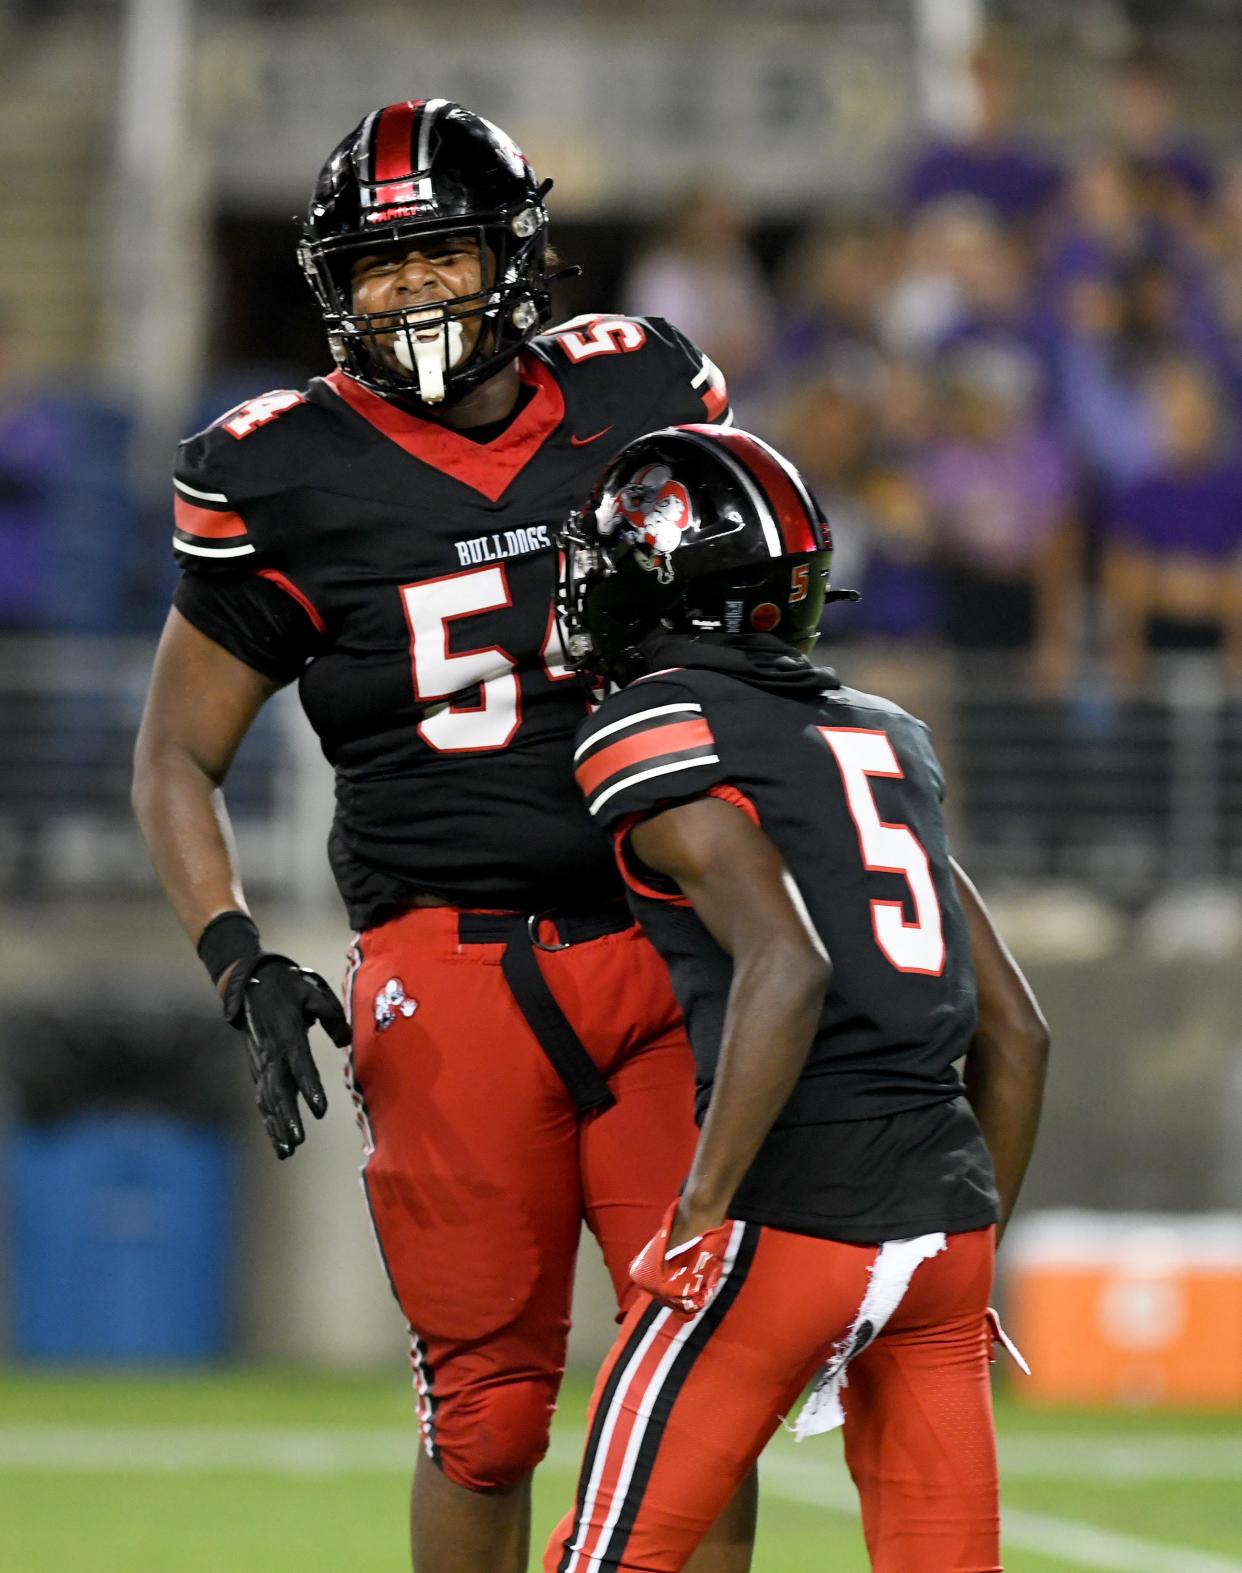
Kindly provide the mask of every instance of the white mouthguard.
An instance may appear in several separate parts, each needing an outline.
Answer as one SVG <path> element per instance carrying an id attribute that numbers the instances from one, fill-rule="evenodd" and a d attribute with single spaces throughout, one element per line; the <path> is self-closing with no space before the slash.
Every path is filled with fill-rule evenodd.
<path id="1" fill-rule="evenodd" d="M 397 335 L 393 342 L 393 353 L 404 369 L 417 375 L 419 383 L 419 398 L 427 404 L 442 402 L 445 396 L 445 372 L 461 359 L 463 347 L 461 325 L 455 321 L 430 324 L 423 332 L 413 324 Z"/>

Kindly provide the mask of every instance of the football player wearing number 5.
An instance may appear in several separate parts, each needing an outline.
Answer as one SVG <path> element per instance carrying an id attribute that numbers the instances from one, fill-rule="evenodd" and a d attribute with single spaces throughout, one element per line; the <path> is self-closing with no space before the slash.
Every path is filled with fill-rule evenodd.
<path id="1" fill-rule="evenodd" d="M 998 1492 L 988 1373 L 994 1232 L 1007 1219 L 1033 1145 L 1048 1041 L 1040 1013 L 969 882 L 950 858 L 941 817 L 942 777 L 923 725 L 884 698 L 851 690 L 800 654 L 815 639 L 827 590 L 832 538 L 798 472 L 761 440 L 717 426 L 691 425 L 645 437 L 619 454 L 566 530 L 561 607 L 571 659 L 618 687 L 580 730 L 575 774 L 594 819 L 612 832 L 634 911 L 669 966 L 696 1053 L 702 1133 L 683 1189 L 631 1270 L 646 1294 L 630 1311 L 596 1387 L 576 1502 L 547 1547 L 545 1573 L 678 1571 L 809 1380 L 820 1374 L 796 1427 L 803 1435 L 844 1423 L 846 1459 L 860 1495 L 866 1543 L 876 1573 L 991 1573 L 998 1568 Z"/>
<path id="2" fill-rule="evenodd" d="M 583 1217 L 598 1237 L 622 1306 L 635 1294 L 626 1270 L 685 1171 L 694 1142 L 692 1059 L 663 965 L 631 919 L 607 841 L 591 822 L 572 781 L 572 740 L 588 700 L 564 661 L 553 611 L 555 529 L 586 493 L 603 456 L 655 425 L 725 416 L 728 402 L 717 369 L 666 322 L 584 317 L 550 330 L 544 185 L 503 131 L 458 105 L 434 99 L 394 104 L 369 115 L 324 164 L 305 220 L 300 257 L 322 313 L 337 369 L 301 390 L 265 393 L 182 445 L 176 468 L 176 554 L 184 571 L 158 654 L 136 758 L 135 804 L 166 891 L 247 1042 L 261 1112 L 278 1156 L 289 1157 L 304 1138 L 299 1096 L 317 1117 L 326 1105 L 306 1036 L 316 1018 L 339 1043 L 351 1037 L 328 985 L 264 946 L 246 909 L 219 791 L 239 742 L 268 696 L 292 680 L 337 777 L 329 857 L 356 936 L 347 988 L 352 1020 L 350 1075 L 365 1147 L 365 1193 L 393 1288 L 408 1320 L 422 1445 L 412 1494 L 411 1539 L 417 1573 L 517 1573 L 527 1567 L 529 1474 L 544 1452 L 563 1363 L 574 1261 Z M 751 1504 L 742 1497 L 701 1554 L 705 1571 L 734 1573 L 748 1566 Z"/>

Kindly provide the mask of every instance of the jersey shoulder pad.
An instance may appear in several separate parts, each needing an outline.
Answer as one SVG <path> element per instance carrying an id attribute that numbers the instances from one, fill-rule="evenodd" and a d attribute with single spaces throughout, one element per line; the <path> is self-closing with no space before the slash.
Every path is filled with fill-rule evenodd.
<path id="1" fill-rule="evenodd" d="M 675 673 L 656 673 L 609 697 L 579 730 L 574 762 L 576 780 L 593 817 L 608 827 L 632 814 L 648 812 L 664 804 L 698 796 L 725 779 L 715 738 L 702 703 L 690 686 L 678 681 Z"/>
<path id="2" fill-rule="evenodd" d="M 943 771 L 933 746 L 930 728 L 926 723 L 884 696 L 842 687 L 825 694 L 825 704 L 830 707 L 835 703 L 847 707 L 854 721 L 869 712 L 875 715 L 878 729 L 883 730 L 913 753 L 920 763 L 927 768 L 938 796 L 943 800 L 944 792 Z"/>
<path id="3" fill-rule="evenodd" d="M 539 341 L 541 347 L 562 369 L 593 365 L 629 380 L 632 375 L 642 385 L 644 405 L 655 404 L 655 424 L 722 423 L 731 419 L 725 378 L 713 362 L 673 325 L 659 317 L 638 318 L 612 314 L 585 314 L 551 328 Z"/>
<path id="4" fill-rule="evenodd" d="M 305 394 L 295 390 L 274 390 L 247 401 L 226 412 L 204 430 L 179 445 L 174 472 L 174 553 L 182 567 L 194 571 L 243 566 L 261 551 L 253 526 L 254 503 L 295 486 L 305 464 L 298 452 L 306 439 L 295 413 L 307 404 Z"/>
<path id="5" fill-rule="evenodd" d="M 705 353 L 674 325 L 659 317 L 639 319 L 660 347 L 668 365 L 672 393 L 683 400 L 688 408 L 686 415 L 677 419 L 674 424 L 703 423 L 730 424 L 732 417 L 726 381 L 723 373 Z"/>
<path id="6" fill-rule="evenodd" d="M 874 711 L 881 715 L 902 719 L 926 731 L 926 725 L 895 702 L 881 695 L 853 689 L 843 685 L 838 688 L 825 690 L 825 703 L 835 703 L 854 709 Z"/>

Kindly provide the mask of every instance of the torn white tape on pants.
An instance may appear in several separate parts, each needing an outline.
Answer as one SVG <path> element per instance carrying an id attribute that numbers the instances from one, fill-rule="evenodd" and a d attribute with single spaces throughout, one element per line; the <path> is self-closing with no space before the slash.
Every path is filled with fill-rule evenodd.
<path id="1" fill-rule="evenodd" d="M 903 1298 L 918 1264 L 946 1250 L 946 1235 L 941 1231 L 907 1239 L 883 1242 L 869 1271 L 869 1282 L 853 1323 L 824 1365 L 793 1426 L 789 1428 L 798 1440 L 833 1430 L 845 1422 L 840 1392 L 847 1384 L 847 1365 L 879 1335 Z"/>

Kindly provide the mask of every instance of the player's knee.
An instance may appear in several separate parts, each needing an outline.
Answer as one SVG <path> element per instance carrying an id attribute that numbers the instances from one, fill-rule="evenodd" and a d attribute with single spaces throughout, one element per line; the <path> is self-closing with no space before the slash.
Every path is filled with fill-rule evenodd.
<path id="1" fill-rule="evenodd" d="M 451 1411 L 438 1417 L 437 1455 L 441 1470 L 456 1484 L 478 1491 L 502 1488 L 517 1484 L 541 1461 L 547 1449 L 551 1419 L 555 1403 L 555 1384 L 550 1381 L 527 1380 L 475 1391 L 451 1406 Z"/>

